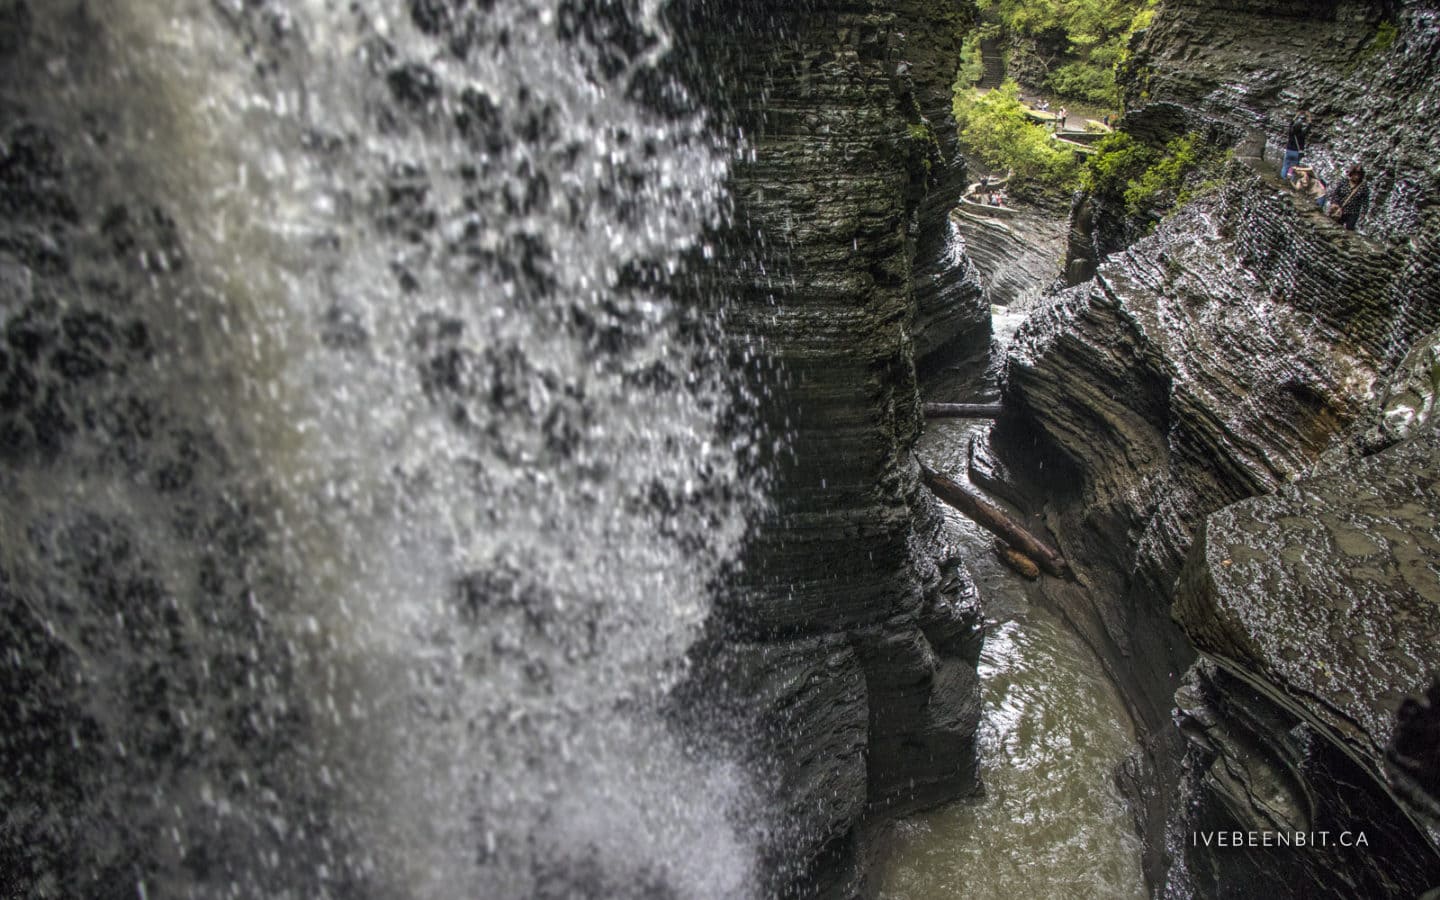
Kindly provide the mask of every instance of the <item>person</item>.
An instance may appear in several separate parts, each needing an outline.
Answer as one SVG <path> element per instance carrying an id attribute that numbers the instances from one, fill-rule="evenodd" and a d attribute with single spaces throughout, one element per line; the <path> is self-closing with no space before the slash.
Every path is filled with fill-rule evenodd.
<path id="1" fill-rule="evenodd" d="M 1294 174 L 1292 185 L 1318 207 L 1323 207 L 1327 191 L 1325 183 L 1314 174 L 1313 167 L 1297 166 L 1292 170 Z"/>
<path id="2" fill-rule="evenodd" d="M 1108 113 L 1103 116 L 1103 125 L 1108 129 L 1111 124 L 1111 115 Z"/>
<path id="3" fill-rule="evenodd" d="M 1326 209 L 1327 214 L 1332 218 L 1338 220 L 1346 230 L 1354 230 L 1369 201 L 1369 189 L 1362 166 L 1354 162 L 1346 172 L 1346 179 L 1331 192 Z"/>
<path id="4" fill-rule="evenodd" d="M 1307 110 L 1301 109 L 1291 123 L 1287 135 L 1286 145 L 1281 170 L 1282 178 L 1289 180 L 1292 168 L 1298 164 L 1305 150 L 1309 135 L 1309 119 Z"/>
<path id="5" fill-rule="evenodd" d="M 1057 131 L 1061 131 L 1065 130 L 1068 116 L 1067 108 L 1062 106 L 1058 111 L 1057 126 Z"/>

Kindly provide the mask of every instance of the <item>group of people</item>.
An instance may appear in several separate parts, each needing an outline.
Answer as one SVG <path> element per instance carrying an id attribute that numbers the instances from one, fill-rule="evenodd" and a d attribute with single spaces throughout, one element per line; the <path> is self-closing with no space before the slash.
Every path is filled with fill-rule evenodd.
<path id="1" fill-rule="evenodd" d="M 1054 113 L 1055 117 L 1053 121 L 1057 132 L 1065 128 L 1068 117 L 1068 111 L 1066 107 L 1062 106 L 1058 111 Z M 1046 112 L 1050 111 L 1051 106 L 1048 100 L 1041 98 L 1035 102 L 1033 108 L 1039 111 Z"/>
<path id="2" fill-rule="evenodd" d="M 969 202 L 987 206 L 1004 207 L 1006 198 L 1002 187 L 1010 177 L 1009 173 L 993 185 L 989 176 L 982 178 L 980 182 L 972 186 L 966 198 Z"/>
<path id="3" fill-rule="evenodd" d="M 965 199 L 980 206 L 1005 206 L 1005 183 L 1015 175 L 1014 171 L 1007 171 L 1002 179 L 992 180 L 990 175 L 974 183 L 965 195 Z"/>
<path id="4" fill-rule="evenodd" d="M 1308 112 L 1301 109 L 1292 121 L 1287 133 L 1285 149 L 1281 167 L 1281 176 L 1331 218 L 1337 221 L 1347 230 L 1354 230 L 1369 204 L 1369 189 L 1364 168 L 1359 163 L 1352 163 L 1345 172 L 1345 178 L 1329 186 L 1314 171 L 1313 167 L 1300 165 L 1310 137 L 1310 122 Z"/>

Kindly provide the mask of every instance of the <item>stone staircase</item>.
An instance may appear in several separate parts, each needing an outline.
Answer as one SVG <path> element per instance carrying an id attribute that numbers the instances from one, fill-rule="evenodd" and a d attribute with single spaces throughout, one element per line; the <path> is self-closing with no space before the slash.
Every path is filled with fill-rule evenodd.
<path id="1" fill-rule="evenodd" d="M 991 39 L 982 41 L 980 45 L 982 57 L 982 75 L 978 85 L 982 88 L 993 88 L 998 87 L 1003 83 L 1006 70 L 1004 56 L 998 40 Z"/>

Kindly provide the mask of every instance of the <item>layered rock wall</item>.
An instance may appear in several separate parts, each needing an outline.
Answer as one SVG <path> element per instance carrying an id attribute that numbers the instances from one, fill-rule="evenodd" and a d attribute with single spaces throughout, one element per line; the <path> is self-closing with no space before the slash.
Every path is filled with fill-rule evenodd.
<path id="1" fill-rule="evenodd" d="M 1440 434 L 1432 432 L 1355 463 L 1347 472 L 1298 482 L 1270 495 L 1233 505 L 1210 516 L 1183 571 L 1174 613 L 1212 664 L 1198 667 L 1180 694 L 1180 723 L 1192 735 L 1191 788 L 1202 824 L 1223 828 L 1237 823 L 1245 830 L 1332 835 L 1305 855 L 1263 849 L 1230 861 L 1244 873 L 1248 891 L 1311 896 L 1416 896 L 1440 882 L 1440 826 L 1435 793 L 1392 771 L 1386 751 L 1407 697 L 1423 697 L 1435 673 L 1440 620 Z M 1213 862 L 1198 854 L 1192 873 L 1205 893 L 1233 896 L 1236 873 L 1224 858 Z M 1419 738 L 1409 754 L 1433 777 L 1439 741 Z M 1353 845 L 1365 833 L 1363 850 Z M 1351 846 L 1340 843 L 1347 830 Z"/>
<path id="2" fill-rule="evenodd" d="M 1337 179 L 1350 162 L 1359 162 L 1369 169 L 1373 200 L 1362 230 L 1376 237 L 1403 243 L 1418 235 L 1433 210 L 1435 160 L 1440 138 L 1428 125 L 1433 115 L 1437 9 L 1424 2 L 1339 2 L 1309 3 L 1261 0 L 1215 3 L 1187 0 L 1168 4 L 1138 44 L 1128 68 L 1126 129 L 1142 135 L 1153 129 L 1221 130 L 1241 146 L 1246 136 L 1264 137 L 1265 154 L 1277 170 L 1289 121 L 1302 106 L 1311 113 L 1313 126 L 1304 161 L 1328 181 Z"/>
<path id="3" fill-rule="evenodd" d="M 709 97 L 744 141 L 731 181 L 736 207 L 715 275 L 740 364 L 749 372 L 759 414 L 781 438 L 769 462 L 773 511 L 755 525 L 720 627 L 713 672 L 768 737 L 766 755 L 780 817 L 773 849 L 783 891 L 844 894 L 856 889 L 854 862 L 866 813 L 903 811 L 955 796 L 973 784 L 973 735 L 979 715 L 974 666 L 975 598 L 944 538 L 933 500 L 919 483 L 911 448 L 921 427 L 915 361 L 956 337 L 988 337 L 988 319 L 974 279 L 951 265 L 946 215 L 965 173 L 954 147 L 949 90 L 964 22 L 952 4 L 917 1 L 897 4 L 811 2 L 781 9 L 768 5 L 723 4 L 696 12 L 687 29 L 706 50 Z"/>
<path id="4" fill-rule="evenodd" d="M 988 209 L 967 203 L 954 215 L 954 223 L 964 240 L 964 254 L 974 266 L 984 287 L 986 302 L 1007 307 L 1045 286 L 1052 280 L 1065 251 L 1065 227 L 1051 216 L 1020 208 L 1004 207 Z"/>
<path id="5" fill-rule="evenodd" d="M 1437 188 L 1430 114 L 1436 107 L 1437 11 L 1428 4 L 1167 2 L 1130 61 L 1126 128 L 1154 140 L 1190 131 L 1235 148 L 1237 158 L 1147 236 L 1121 252 L 1118 244 L 1134 233 L 1109 209 L 1081 203 L 1092 220 L 1078 230 L 1108 256 L 1093 279 L 1055 297 L 1024 326 L 1007 365 L 1006 401 L 1014 414 L 1001 423 L 996 443 L 1048 496 L 1050 525 L 1081 574 L 1079 586 L 1051 591 L 1116 672 L 1148 730 L 1150 757 L 1129 773 L 1139 785 L 1148 781 L 1148 872 L 1183 892 L 1190 883 L 1203 894 L 1231 894 L 1260 863 L 1244 850 L 1218 853 L 1187 843 L 1199 817 L 1209 824 L 1264 821 L 1263 810 L 1239 810 L 1213 790 L 1246 754 L 1269 758 L 1279 773 L 1298 752 L 1333 761 L 1294 776 L 1313 809 L 1362 811 L 1380 829 L 1406 829 L 1406 812 L 1354 772 L 1380 772 L 1384 726 L 1362 751 L 1345 746 L 1324 730 L 1311 750 L 1298 749 L 1285 735 L 1298 721 L 1322 721 L 1315 697 L 1283 708 L 1249 697 L 1272 647 L 1243 657 L 1227 656 L 1195 614 L 1186 614 L 1185 627 L 1215 660 L 1189 676 L 1183 721 L 1205 749 L 1187 756 L 1184 780 L 1199 787 L 1183 808 L 1164 809 L 1180 744 L 1169 720 L 1172 697 L 1193 651 L 1167 617 L 1175 580 L 1205 518 L 1218 509 L 1340 465 L 1388 443 L 1377 424 L 1386 383 L 1427 379 L 1395 376 L 1396 367 L 1440 322 L 1440 221 L 1430 200 Z M 1358 159 L 1373 172 L 1371 208 L 1358 233 L 1346 233 L 1277 181 L 1274 143 L 1301 102 L 1319 119 L 1310 160 L 1323 168 Z M 1287 897 L 1325 885 L 1363 884 L 1403 897 L 1399 882 L 1370 881 L 1355 857 L 1307 858 L 1318 870 L 1309 880 L 1274 879 L 1273 891 Z M 1440 664 L 1431 648 L 1409 657 L 1418 670 L 1399 680 L 1375 673 L 1393 708 Z M 1287 631 L 1299 641 L 1321 642 L 1321 625 L 1310 619 L 1274 617 L 1252 634 Z M 1252 158 L 1268 136 L 1267 159 Z M 1412 355 L 1405 372 L 1424 367 Z"/>

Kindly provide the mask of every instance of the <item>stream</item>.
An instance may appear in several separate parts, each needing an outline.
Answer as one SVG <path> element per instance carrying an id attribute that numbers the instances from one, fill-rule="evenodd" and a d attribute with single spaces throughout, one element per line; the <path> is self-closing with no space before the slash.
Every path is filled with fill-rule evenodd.
<path id="1" fill-rule="evenodd" d="M 896 822 L 886 837 L 875 881 L 881 900 L 938 900 L 944 898 L 1146 897 L 1140 846 L 1129 811 L 1113 782 L 1112 772 L 1134 743 L 1133 728 L 1122 701 L 1094 654 L 1043 600 L 1038 588 L 1007 569 L 992 552 L 993 536 L 947 507 L 991 623 L 978 667 L 984 715 L 977 741 L 978 768 L 983 788 L 977 796 Z M 990 425 L 972 420 L 933 420 L 917 448 L 923 461 L 964 482 L 968 445 Z M 926 387 L 926 400 L 992 400 L 962 394 L 975 378 L 959 371 L 943 371 Z M 993 307 L 995 342 L 992 359 L 1003 359 L 1003 346 L 1024 314 L 1016 307 Z"/>

